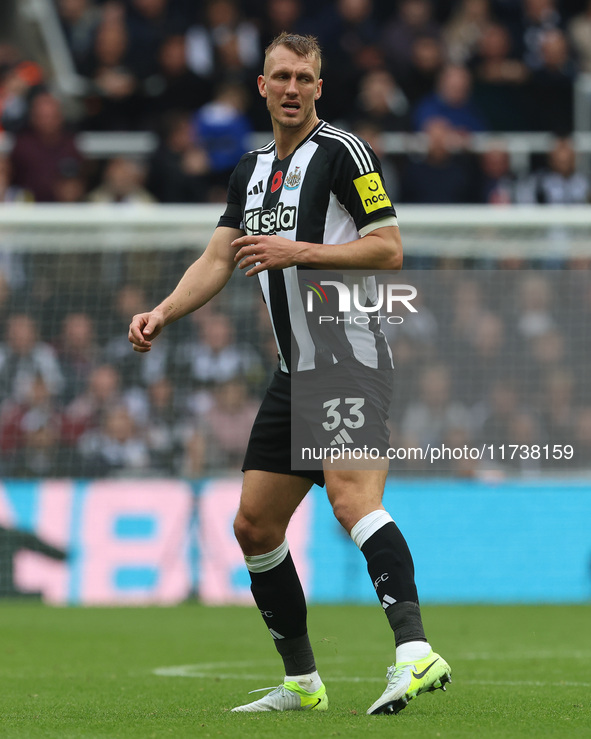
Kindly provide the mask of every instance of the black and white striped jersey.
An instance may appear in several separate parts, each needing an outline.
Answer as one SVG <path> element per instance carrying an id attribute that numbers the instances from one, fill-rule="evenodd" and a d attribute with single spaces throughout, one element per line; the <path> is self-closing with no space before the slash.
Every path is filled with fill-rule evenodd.
<path id="1" fill-rule="evenodd" d="M 244 154 L 230 178 L 227 209 L 217 225 L 238 228 L 252 235 L 276 234 L 292 240 L 323 244 L 339 244 L 356 240 L 380 225 L 396 224 L 396 213 L 383 186 L 380 163 L 369 145 L 356 136 L 321 121 L 286 159 L 277 159 L 274 140 L 263 148 Z M 320 325 L 309 310 L 307 299 L 310 279 L 306 280 L 300 267 L 291 267 L 281 270 L 268 270 L 258 273 L 264 298 L 268 308 L 279 352 L 281 369 L 286 372 L 307 370 L 333 364 L 347 357 L 354 357 L 366 366 L 379 369 L 392 367 L 391 353 L 377 322 L 355 322 L 355 306 L 348 319 Z M 377 292 L 375 277 L 365 277 L 359 288 L 357 304 L 363 307 L 376 306 Z M 346 282 L 349 277 L 331 272 L 331 278 Z M 366 317 L 367 312 L 357 311 Z"/>

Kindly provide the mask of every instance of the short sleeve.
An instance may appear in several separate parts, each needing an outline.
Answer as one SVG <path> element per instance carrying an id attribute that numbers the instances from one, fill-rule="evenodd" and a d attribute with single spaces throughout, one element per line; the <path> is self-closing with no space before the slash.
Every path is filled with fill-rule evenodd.
<path id="1" fill-rule="evenodd" d="M 339 201 L 353 217 L 358 231 L 372 222 L 389 216 L 396 217 L 396 212 L 385 189 L 380 162 L 369 145 L 357 137 L 348 134 L 347 138 L 336 152 L 332 167 L 333 173 L 331 188 Z"/>
<path id="2" fill-rule="evenodd" d="M 244 230 L 243 217 L 243 211 L 241 203 L 240 188 L 240 162 L 233 171 L 229 181 L 228 187 L 227 202 L 226 209 L 218 221 L 218 227 L 223 226 L 237 229 Z"/>

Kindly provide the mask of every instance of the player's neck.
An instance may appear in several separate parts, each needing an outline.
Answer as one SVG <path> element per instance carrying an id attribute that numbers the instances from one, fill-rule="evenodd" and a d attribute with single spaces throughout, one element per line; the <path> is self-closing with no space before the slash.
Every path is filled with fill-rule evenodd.
<path id="1" fill-rule="evenodd" d="M 301 127 L 295 128 L 286 128 L 273 121 L 273 129 L 277 155 L 278 159 L 282 160 L 288 157 L 297 147 L 314 129 L 321 120 L 315 115 L 303 123 Z"/>

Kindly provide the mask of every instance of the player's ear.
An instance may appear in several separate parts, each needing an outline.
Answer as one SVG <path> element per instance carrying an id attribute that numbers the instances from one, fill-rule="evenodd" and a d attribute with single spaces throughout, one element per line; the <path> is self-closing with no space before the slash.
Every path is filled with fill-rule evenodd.
<path id="1" fill-rule="evenodd" d="M 316 94 L 315 92 L 314 100 L 318 100 L 321 96 L 322 92 L 323 79 L 319 79 L 317 83 Z"/>
<path id="2" fill-rule="evenodd" d="M 259 75 L 257 79 L 257 83 L 260 95 L 264 98 L 268 97 L 267 96 L 266 89 L 266 83 L 264 75 Z"/>

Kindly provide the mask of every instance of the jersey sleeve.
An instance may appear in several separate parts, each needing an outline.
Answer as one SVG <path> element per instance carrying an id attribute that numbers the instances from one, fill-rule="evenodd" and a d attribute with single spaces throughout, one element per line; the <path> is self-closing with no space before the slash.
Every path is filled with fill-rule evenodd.
<path id="1" fill-rule="evenodd" d="M 373 222 L 389 217 L 396 218 L 396 212 L 384 187 L 381 165 L 375 153 L 367 143 L 355 136 L 348 134 L 346 139 L 335 154 L 332 168 L 333 172 L 331 188 L 339 201 L 351 215 L 359 232 Z"/>
<path id="2" fill-rule="evenodd" d="M 228 184 L 227 204 L 224 212 L 220 218 L 217 225 L 220 226 L 244 230 L 243 215 L 243 210 L 241 200 L 240 175 L 241 163 L 239 163 L 233 171 Z"/>

